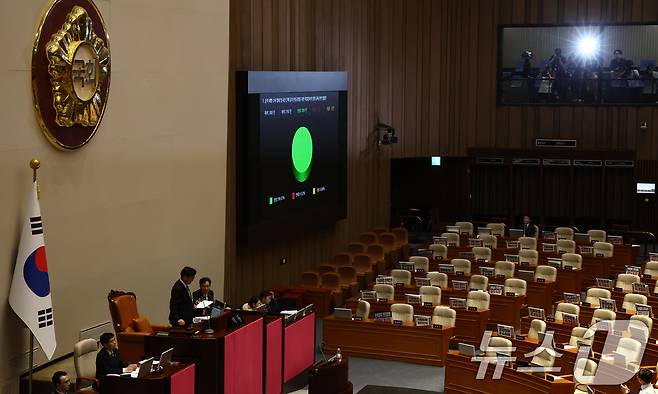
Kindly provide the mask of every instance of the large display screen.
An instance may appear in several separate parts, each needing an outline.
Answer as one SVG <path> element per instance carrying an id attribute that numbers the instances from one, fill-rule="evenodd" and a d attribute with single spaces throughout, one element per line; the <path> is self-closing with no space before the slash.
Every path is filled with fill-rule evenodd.
<path id="1" fill-rule="evenodd" d="M 246 169 L 239 177 L 241 194 L 242 212 L 248 226 L 271 223 L 294 225 L 296 220 L 336 220 L 345 217 L 346 205 L 346 118 L 347 82 L 345 73 L 325 72 L 243 72 L 238 79 L 243 89 L 239 107 L 242 127 L 238 129 L 241 160 Z"/>

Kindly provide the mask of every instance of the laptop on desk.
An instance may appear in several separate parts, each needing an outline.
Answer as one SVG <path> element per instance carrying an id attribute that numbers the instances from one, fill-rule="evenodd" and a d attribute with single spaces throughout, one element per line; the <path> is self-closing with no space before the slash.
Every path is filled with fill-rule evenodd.
<path id="1" fill-rule="evenodd" d="M 137 369 L 130 374 L 132 378 L 142 378 L 148 375 L 151 371 L 154 359 L 152 356 L 151 358 L 144 360 L 140 361 L 138 369 Z"/>
<path id="2" fill-rule="evenodd" d="M 153 369 L 156 370 L 162 370 L 166 368 L 171 365 L 171 361 L 173 354 L 174 348 L 170 348 L 170 349 L 164 351 L 160 356 L 159 361 L 154 361 L 153 364 Z"/>

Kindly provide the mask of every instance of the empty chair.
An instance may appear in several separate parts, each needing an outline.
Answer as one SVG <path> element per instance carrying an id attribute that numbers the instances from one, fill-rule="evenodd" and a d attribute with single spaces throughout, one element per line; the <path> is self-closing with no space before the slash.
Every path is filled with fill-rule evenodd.
<path id="1" fill-rule="evenodd" d="M 448 250 L 446 246 L 441 244 L 433 244 L 429 246 L 429 248 L 432 252 L 432 256 L 434 259 L 447 260 Z"/>
<path id="2" fill-rule="evenodd" d="M 593 230 L 588 230 L 587 234 L 588 234 L 590 242 L 594 241 L 599 242 L 605 242 L 607 238 L 606 231 L 602 230 L 601 230 L 591 229 Z"/>
<path id="3" fill-rule="evenodd" d="M 409 271 L 397 269 L 393 269 L 392 271 L 391 269 L 391 275 L 393 278 L 393 283 L 402 283 L 406 286 L 410 285 L 411 283 L 411 274 Z"/>
<path id="4" fill-rule="evenodd" d="M 371 257 L 373 265 L 374 265 L 378 273 L 382 273 L 385 268 L 384 263 L 385 265 L 385 249 L 383 245 L 379 244 L 370 244 L 367 248 L 367 253 Z"/>
<path id="5" fill-rule="evenodd" d="M 428 272 L 429 270 L 429 260 L 427 257 L 421 256 L 412 256 L 408 258 L 410 262 L 414 263 L 414 267 L 417 271 L 422 269 L 422 272 Z"/>
<path id="6" fill-rule="evenodd" d="M 582 267 L 582 257 L 580 254 L 572 253 L 563 253 L 562 256 L 562 266 L 565 267 L 569 266 L 573 269 L 581 269 Z"/>
<path id="7" fill-rule="evenodd" d="M 358 304 L 356 309 L 355 316 L 360 317 L 363 319 L 367 319 L 369 317 L 370 307 L 370 303 L 367 301 L 363 300 L 359 300 Z"/>
<path id="8" fill-rule="evenodd" d="M 530 266 L 532 267 L 537 266 L 538 262 L 538 252 L 535 250 L 519 250 L 518 254 L 520 263 L 527 263 L 529 267 Z"/>
<path id="9" fill-rule="evenodd" d="M 340 266 L 343 265 L 351 265 L 353 262 L 353 255 L 349 253 L 339 253 L 335 255 L 334 254 L 333 264 Z"/>
<path id="10" fill-rule="evenodd" d="M 488 247 L 474 247 L 473 246 L 472 251 L 476 260 L 487 260 L 487 261 L 491 260 L 492 252 L 490 248 Z"/>
<path id="11" fill-rule="evenodd" d="M 375 291 L 377 300 L 378 299 L 386 299 L 389 301 L 393 301 L 395 293 L 394 288 L 392 285 L 384 284 L 375 284 L 373 287 L 374 292 Z"/>
<path id="12" fill-rule="evenodd" d="M 472 275 L 469 282 L 469 290 L 474 290 L 487 291 L 488 285 L 488 277 L 481 275 Z"/>
<path id="13" fill-rule="evenodd" d="M 372 232 L 363 232 L 359 237 L 359 241 L 367 245 L 378 243 L 379 243 L 378 235 L 376 233 Z"/>
<path id="14" fill-rule="evenodd" d="M 442 326 L 444 328 L 454 327 L 456 320 L 456 312 L 454 309 L 444 306 L 438 306 L 434 308 L 432 316 L 432 323 L 433 325 L 437 324 Z"/>
<path id="15" fill-rule="evenodd" d="M 338 266 L 338 274 L 340 278 L 340 283 L 344 288 L 349 289 L 350 297 L 356 297 L 358 292 L 359 286 L 357 276 L 357 272 L 355 267 L 350 265 Z"/>
<path id="16" fill-rule="evenodd" d="M 649 275 L 654 279 L 658 278 L 658 261 L 650 261 L 646 262 L 643 274 L 645 275 Z"/>
<path id="17" fill-rule="evenodd" d="M 641 351 L 643 350 L 640 342 L 632 338 L 627 337 L 623 337 L 619 339 L 619 340 L 616 352 L 624 356 L 627 363 L 629 362 L 640 363 L 642 356 Z"/>
<path id="18" fill-rule="evenodd" d="M 579 316 L 580 309 L 578 305 L 567 303 L 559 303 L 556 309 L 555 316 L 554 316 L 556 320 L 563 320 L 563 313 L 567 313 Z"/>
<path id="19" fill-rule="evenodd" d="M 349 254 L 353 255 L 365 253 L 367 252 L 367 245 L 363 243 L 359 242 L 352 242 L 348 244 L 347 251 Z"/>
<path id="20" fill-rule="evenodd" d="M 570 253 L 575 253 L 575 242 L 572 240 L 567 240 L 563 239 L 561 240 L 557 240 L 556 243 L 557 254 Z"/>
<path id="21" fill-rule="evenodd" d="M 452 258 L 451 263 L 454 266 L 455 272 L 471 273 L 471 263 L 469 260 L 465 259 L 453 259 Z"/>
<path id="22" fill-rule="evenodd" d="M 614 245 L 610 243 L 606 242 L 598 242 L 594 244 L 593 249 L 593 255 L 596 257 L 612 257 L 614 253 Z"/>
<path id="23" fill-rule="evenodd" d="M 531 364 L 541 366 L 547 368 L 553 367 L 555 360 L 555 353 L 553 353 L 547 349 L 544 350 L 534 355 L 531 361 Z"/>
<path id="24" fill-rule="evenodd" d="M 566 227 L 558 227 L 555 229 L 556 239 L 558 240 L 562 239 L 567 240 L 573 240 L 574 234 L 574 232 L 572 228 Z"/>
<path id="25" fill-rule="evenodd" d="M 579 383 L 584 382 L 588 376 L 594 376 L 598 367 L 596 362 L 590 359 L 586 358 L 578 358 L 574 366 L 573 373 L 574 379 Z M 575 394 L 580 394 L 582 393 L 587 394 L 587 391 L 576 390 Z"/>
<path id="26" fill-rule="evenodd" d="M 505 227 L 506 227 L 504 223 L 487 223 L 486 226 L 487 228 L 491 229 L 491 234 L 497 236 L 504 236 L 505 234 Z"/>
<path id="27" fill-rule="evenodd" d="M 494 235 L 488 235 L 484 234 L 486 235 L 480 235 L 479 237 L 482 241 L 483 246 L 492 249 L 496 249 L 497 247 L 497 237 Z"/>
<path id="28" fill-rule="evenodd" d="M 647 305 L 647 298 L 645 295 L 632 293 L 627 293 L 629 294 L 625 294 L 623 301 L 622 306 L 626 311 L 636 311 L 636 304 L 642 304 Z"/>
<path id="29" fill-rule="evenodd" d="M 372 273 L 372 260 L 370 256 L 366 254 L 358 254 L 354 256 L 353 265 L 357 271 L 358 274 L 363 274 Z"/>
<path id="30" fill-rule="evenodd" d="M 299 286 L 301 287 L 310 288 L 319 288 L 320 286 L 320 275 L 316 272 L 304 272 L 302 274 Z"/>
<path id="31" fill-rule="evenodd" d="M 430 284 L 433 286 L 438 286 L 441 288 L 447 288 L 448 286 L 448 278 L 447 274 L 434 271 L 432 272 L 428 272 L 426 277 L 430 280 Z"/>
<path id="32" fill-rule="evenodd" d="M 342 287 L 340 283 L 340 279 L 339 275 L 335 272 L 328 272 L 321 275 L 321 287 L 331 290 L 334 302 L 334 305 L 338 307 L 343 305 L 343 296 Z"/>
<path id="33" fill-rule="evenodd" d="M 589 303 L 593 307 L 600 307 L 600 299 L 603 298 L 610 299 L 611 295 L 610 291 L 606 289 L 600 288 L 590 288 L 587 290 L 585 302 Z"/>
<path id="34" fill-rule="evenodd" d="M 481 291 L 469 291 L 467 298 L 467 307 L 474 307 L 480 310 L 484 310 L 489 309 L 490 301 L 490 297 L 489 293 Z"/>
<path id="35" fill-rule="evenodd" d="M 647 333 L 650 333 L 652 329 L 653 321 L 654 320 L 650 317 L 645 315 L 632 315 L 630 318 L 629 325 L 632 327 L 641 327 L 640 324 L 642 324 L 647 329 Z"/>
<path id="36" fill-rule="evenodd" d="M 495 275 L 503 275 L 507 278 L 510 278 L 514 276 L 515 265 L 513 262 L 503 261 L 497 261 L 495 264 L 495 272 L 494 270 Z"/>
<path id="37" fill-rule="evenodd" d="M 538 333 L 540 332 L 545 333 L 546 331 L 546 324 L 547 323 L 542 320 L 538 319 L 533 319 L 531 322 L 527 336 L 528 338 L 538 340 Z"/>
<path id="38" fill-rule="evenodd" d="M 583 327 L 574 327 L 571 332 L 569 343 L 570 346 L 577 346 L 579 341 L 586 345 L 591 345 L 593 341 L 594 335 L 594 331 L 588 329 Z"/>
<path id="39" fill-rule="evenodd" d="M 398 303 L 391 305 L 391 312 L 393 321 L 402 321 L 402 323 L 412 322 L 413 320 L 414 310 L 412 305 Z"/>
<path id="40" fill-rule="evenodd" d="M 595 324 L 601 321 L 607 320 L 608 321 L 612 321 L 616 320 L 616 314 L 614 311 L 605 309 L 596 309 L 593 313 L 592 320 L 591 318 L 590 326 Z"/>
<path id="41" fill-rule="evenodd" d="M 401 246 L 408 244 L 408 230 L 402 227 L 398 227 L 391 229 L 390 233 L 392 233 L 396 236 L 396 240 L 398 245 Z"/>
<path id="42" fill-rule="evenodd" d="M 441 233 L 441 237 L 446 238 L 448 246 L 456 247 L 460 246 L 460 235 L 456 233 L 447 232 L 442 234 Z"/>
<path id="43" fill-rule="evenodd" d="M 543 279 L 546 283 L 555 282 L 557 277 L 557 270 L 555 267 L 542 265 L 536 268 L 534 276 L 535 282 L 539 279 Z"/>
<path id="44" fill-rule="evenodd" d="M 441 290 L 439 287 L 431 286 L 420 286 L 419 293 L 421 297 L 421 301 L 423 304 L 429 302 L 433 305 L 441 305 Z"/>
<path id="45" fill-rule="evenodd" d="M 333 265 L 327 264 L 323 264 L 318 266 L 318 273 L 321 275 L 327 272 L 334 272 L 336 271 L 336 267 Z"/>
<path id="46" fill-rule="evenodd" d="M 624 292 L 628 292 L 632 291 L 632 283 L 639 283 L 640 279 L 638 275 L 632 274 L 618 274 L 615 286 L 617 288 L 621 288 Z"/>
<path id="47" fill-rule="evenodd" d="M 390 233 L 382 233 L 378 235 L 379 243 L 383 245 L 386 253 L 393 253 L 397 258 L 397 253 L 398 247 L 396 243 L 396 238 L 394 234 Z"/>
<path id="48" fill-rule="evenodd" d="M 512 350 L 512 343 L 509 339 L 495 336 L 490 338 L 485 354 L 488 357 L 497 357 L 499 353 L 511 356 Z"/>
<path id="49" fill-rule="evenodd" d="M 524 250 L 536 250 L 537 246 L 537 240 L 533 237 L 520 237 L 518 238 L 519 244 L 519 249 Z"/>
<path id="50" fill-rule="evenodd" d="M 525 280 L 513 278 L 505 279 L 505 285 L 504 290 L 505 294 L 509 293 L 513 293 L 516 295 L 526 295 L 527 284 Z"/>
<path id="51" fill-rule="evenodd" d="M 83 392 L 96 393 L 91 386 L 95 383 L 99 384 L 95 377 L 96 375 L 96 359 L 98 348 L 97 343 L 95 339 L 85 339 L 74 344 L 74 363 L 76 375 L 76 392 Z"/>
<path id="52" fill-rule="evenodd" d="M 459 229 L 460 234 L 466 233 L 470 236 L 473 235 L 474 225 L 470 222 L 456 222 L 455 225 L 460 227 L 460 231 Z"/>
<path id="53" fill-rule="evenodd" d="M 374 233 L 378 235 L 378 236 L 383 233 L 389 232 L 388 228 L 386 227 L 376 227 L 371 231 Z"/>

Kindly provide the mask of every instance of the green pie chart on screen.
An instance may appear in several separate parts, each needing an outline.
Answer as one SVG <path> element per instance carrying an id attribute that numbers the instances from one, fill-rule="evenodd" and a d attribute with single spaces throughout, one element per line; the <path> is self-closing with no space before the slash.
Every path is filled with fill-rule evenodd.
<path id="1" fill-rule="evenodd" d="M 296 131 L 293 137 L 291 149 L 292 167 L 293 173 L 297 181 L 301 183 L 307 180 L 311 172 L 313 153 L 313 143 L 310 131 L 305 127 L 301 126 Z"/>

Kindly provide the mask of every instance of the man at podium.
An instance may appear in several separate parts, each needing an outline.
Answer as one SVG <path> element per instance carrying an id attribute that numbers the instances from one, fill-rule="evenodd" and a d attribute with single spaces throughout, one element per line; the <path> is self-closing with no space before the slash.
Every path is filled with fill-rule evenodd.
<path id="1" fill-rule="evenodd" d="M 179 280 L 174 283 L 171 290 L 170 303 L 170 308 L 169 321 L 172 327 L 184 327 L 192 324 L 194 316 L 194 310 L 193 295 L 189 286 L 193 281 L 196 274 L 196 269 L 189 267 L 184 267 L 181 271 Z"/>
<path id="2" fill-rule="evenodd" d="M 201 301 L 214 301 L 214 292 L 210 289 L 211 283 L 211 279 L 207 277 L 204 277 L 199 280 L 199 290 L 196 290 L 193 294 L 193 298 L 195 305 Z"/>

